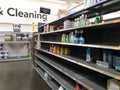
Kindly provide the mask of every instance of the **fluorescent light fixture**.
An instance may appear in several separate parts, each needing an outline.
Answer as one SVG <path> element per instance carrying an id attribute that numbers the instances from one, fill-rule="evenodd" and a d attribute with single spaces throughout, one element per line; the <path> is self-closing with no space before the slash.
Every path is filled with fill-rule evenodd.
<path id="1" fill-rule="evenodd" d="M 58 3 L 61 3 L 66 4 L 66 1 L 56 0 L 44 0 L 47 1 Z"/>
<path id="2" fill-rule="evenodd" d="M 72 3 L 72 6 L 76 6 L 80 4 Z"/>

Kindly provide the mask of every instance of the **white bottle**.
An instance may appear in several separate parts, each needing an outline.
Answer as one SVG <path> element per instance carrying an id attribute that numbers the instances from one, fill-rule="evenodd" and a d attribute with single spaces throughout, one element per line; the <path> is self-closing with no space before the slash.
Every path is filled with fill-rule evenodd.
<path id="1" fill-rule="evenodd" d="M 64 90 L 64 89 L 61 85 L 58 90 Z"/>
<path id="2" fill-rule="evenodd" d="M 48 80 L 48 75 L 45 71 L 44 76 L 45 80 Z"/>

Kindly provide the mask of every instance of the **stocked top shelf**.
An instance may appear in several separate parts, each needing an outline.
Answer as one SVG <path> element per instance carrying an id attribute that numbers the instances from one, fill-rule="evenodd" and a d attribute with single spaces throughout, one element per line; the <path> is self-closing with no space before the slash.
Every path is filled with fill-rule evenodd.
<path id="1" fill-rule="evenodd" d="M 52 66 L 58 70 L 71 78 L 77 82 L 78 82 L 83 86 L 90 90 L 98 90 L 99 87 L 99 90 L 105 90 L 105 89 L 94 82 L 96 81 L 95 78 L 91 80 L 89 80 L 89 78 L 93 78 L 87 75 L 82 74 L 75 72 L 75 71 L 65 67 L 65 66 L 59 64 L 55 62 L 51 59 L 47 58 L 46 57 L 42 55 L 37 54 L 34 56 L 36 56 L 41 59 L 45 62 Z"/>
<path id="2" fill-rule="evenodd" d="M 67 90 L 74 90 L 74 87 L 69 83 L 70 81 L 66 78 L 60 74 L 56 71 L 56 73 L 54 70 L 43 63 L 39 61 L 35 61 L 36 63 L 37 64 L 44 70 L 54 79 L 59 83 L 62 85 L 60 86 L 62 86 Z"/>
<path id="3" fill-rule="evenodd" d="M 44 41 L 39 41 L 42 43 L 55 44 L 62 45 L 75 46 L 85 47 L 96 48 L 107 49 L 116 50 L 120 50 L 120 47 L 118 46 L 113 46 L 103 45 L 99 45 L 95 44 L 97 45 L 93 44 L 78 44 L 68 43 L 58 42 Z"/>
<path id="4" fill-rule="evenodd" d="M 97 29 L 102 29 L 104 27 L 105 28 L 116 27 L 120 27 L 119 25 L 120 23 L 120 19 L 115 19 L 117 20 L 107 21 L 109 22 L 104 22 L 96 24 L 89 25 L 87 26 L 83 26 L 76 28 L 69 28 L 65 29 L 55 30 L 53 31 L 40 33 L 40 35 L 45 35 L 58 33 L 69 32 L 76 30 L 83 29 L 84 30 L 85 29 L 89 29 L 87 28 L 92 29 L 92 28 Z"/>
<path id="5" fill-rule="evenodd" d="M 120 6 L 120 1 L 118 0 L 103 0 L 103 1 L 97 4 L 93 5 L 89 7 L 83 8 L 83 9 L 73 13 L 64 17 L 57 20 L 51 22 L 43 25 L 39 27 L 39 28 L 44 26 L 44 25 L 53 24 L 63 21 L 66 19 L 72 19 L 77 17 L 81 15 L 82 14 L 88 14 L 88 17 L 94 17 L 95 15 L 95 13 L 100 12 L 102 15 L 116 11 L 120 9 L 119 4 Z"/>
<path id="6" fill-rule="evenodd" d="M 66 55 L 62 56 L 57 54 L 53 54 L 53 53 L 46 51 L 48 50 L 41 49 L 37 49 L 39 50 L 46 53 L 57 57 L 68 61 L 76 64 L 84 67 L 95 71 L 100 73 L 111 77 L 116 79 L 120 80 L 120 73 L 114 70 L 114 69 L 102 67 L 98 65 L 91 63 L 92 64 L 88 64 L 84 61 L 86 60 L 84 60 L 70 56 L 64 56 Z"/>
<path id="7" fill-rule="evenodd" d="M 34 67 L 34 68 L 38 73 L 44 80 L 49 86 L 52 90 L 58 90 L 59 87 L 51 80 L 45 80 L 44 73 L 45 72 L 41 72 L 43 71 L 38 67 Z"/>

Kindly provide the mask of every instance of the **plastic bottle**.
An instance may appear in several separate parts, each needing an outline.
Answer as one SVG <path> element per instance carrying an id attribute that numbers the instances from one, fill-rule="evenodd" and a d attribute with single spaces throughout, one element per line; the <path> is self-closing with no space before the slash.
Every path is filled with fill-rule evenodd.
<path id="1" fill-rule="evenodd" d="M 112 63 L 113 65 L 112 61 L 113 61 L 112 51 L 109 51 L 108 54 L 108 59 L 109 67 L 112 68 Z"/>
<path id="2" fill-rule="evenodd" d="M 89 64 L 91 61 L 91 53 L 90 48 L 87 48 L 86 51 L 86 62 Z"/>
<path id="3" fill-rule="evenodd" d="M 76 27 L 79 27 L 79 23 L 80 19 L 78 18 L 77 17 Z"/>
<path id="4" fill-rule="evenodd" d="M 67 33 L 66 37 L 66 41 L 64 42 L 69 43 L 69 35 Z"/>
<path id="5" fill-rule="evenodd" d="M 81 22 L 82 24 L 81 17 L 82 16 L 79 16 L 79 20 L 78 27 L 81 27 Z"/>
<path id="6" fill-rule="evenodd" d="M 107 62 L 107 50 L 103 50 L 103 61 L 106 62 Z"/>
<path id="7" fill-rule="evenodd" d="M 84 44 L 85 42 L 85 40 L 83 36 L 83 30 L 80 31 L 79 43 L 80 44 Z"/>
<path id="8" fill-rule="evenodd" d="M 99 14 L 97 13 L 95 17 L 95 21 L 93 22 L 97 23 L 100 23 L 101 20 Z"/>
<path id="9" fill-rule="evenodd" d="M 61 42 L 66 42 L 66 34 L 62 34 Z"/>
<path id="10" fill-rule="evenodd" d="M 45 71 L 44 76 L 45 80 L 48 80 L 48 75 Z"/>
<path id="11" fill-rule="evenodd" d="M 78 41 L 79 39 L 77 30 L 76 29 L 74 36 L 74 43 L 77 44 L 78 44 Z"/>
<path id="12" fill-rule="evenodd" d="M 75 90 L 81 90 L 79 84 L 77 82 L 76 85 Z"/>
<path id="13" fill-rule="evenodd" d="M 61 85 L 58 90 L 64 90 L 64 89 Z"/>
<path id="14" fill-rule="evenodd" d="M 72 31 L 69 36 L 70 42 L 70 43 L 74 43 L 74 33 Z"/>

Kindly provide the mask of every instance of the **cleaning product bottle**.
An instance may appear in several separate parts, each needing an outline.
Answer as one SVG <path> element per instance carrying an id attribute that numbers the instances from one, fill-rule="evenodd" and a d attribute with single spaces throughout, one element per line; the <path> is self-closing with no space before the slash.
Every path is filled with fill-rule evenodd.
<path id="1" fill-rule="evenodd" d="M 61 85 L 58 90 L 64 90 L 64 89 Z"/>
<path id="2" fill-rule="evenodd" d="M 113 51 L 109 50 L 108 55 L 108 59 L 109 67 L 112 68 L 113 61 L 113 57 L 112 52 Z"/>
<path id="3" fill-rule="evenodd" d="M 96 23 L 100 23 L 101 19 L 100 21 L 100 17 L 98 13 L 96 13 L 95 20 L 94 22 Z"/>
<path id="4" fill-rule="evenodd" d="M 79 36 L 78 35 L 78 31 L 76 29 L 74 36 L 74 43 L 77 44 L 78 44 Z"/>
<path id="5" fill-rule="evenodd" d="M 79 84 L 77 82 L 76 85 L 75 90 L 81 90 Z"/>
<path id="6" fill-rule="evenodd" d="M 70 35 L 66 34 L 66 41 L 64 42 L 69 43 L 69 36 Z"/>
<path id="7" fill-rule="evenodd" d="M 107 50 L 103 50 L 103 62 L 107 62 L 108 61 L 107 58 L 108 51 Z"/>
<path id="8" fill-rule="evenodd" d="M 91 61 L 91 53 L 90 48 L 87 48 L 86 51 L 86 62 L 89 64 Z"/>
<path id="9" fill-rule="evenodd" d="M 83 36 L 83 30 L 80 31 L 79 43 L 80 44 L 84 44 L 85 42 L 85 40 Z"/>
<path id="10" fill-rule="evenodd" d="M 72 31 L 69 36 L 70 43 L 74 43 L 74 33 Z"/>
<path id="11" fill-rule="evenodd" d="M 62 34 L 61 42 L 66 42 L 66 34 Z"/>

